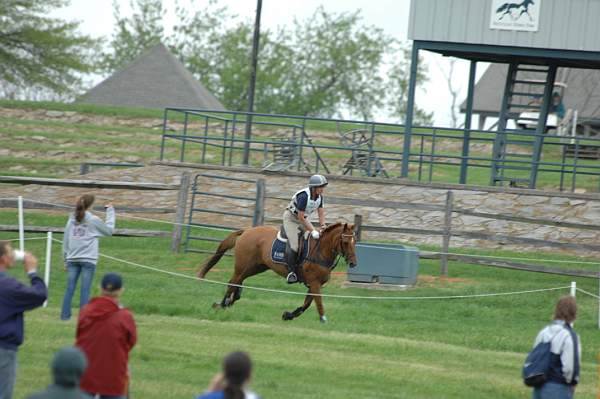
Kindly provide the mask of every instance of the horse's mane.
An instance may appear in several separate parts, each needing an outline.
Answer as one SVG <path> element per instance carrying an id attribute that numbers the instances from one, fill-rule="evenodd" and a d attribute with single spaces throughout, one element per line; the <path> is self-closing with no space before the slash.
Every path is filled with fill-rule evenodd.
<path id="1" fill-rule="evenodd" d="M 324 229 L 322 233 L 324 234 L 334 230 L 342 225 L 343 222 L 336 222 L 336 223 L 329 225 Z"/>

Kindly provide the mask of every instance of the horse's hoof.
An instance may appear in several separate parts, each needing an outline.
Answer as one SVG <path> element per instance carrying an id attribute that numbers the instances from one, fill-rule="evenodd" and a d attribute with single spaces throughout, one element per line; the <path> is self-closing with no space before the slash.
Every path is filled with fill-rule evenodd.
<path id="1" fill-rule="evenodd" d="M 294 318 L 293 313 L 286 311 L 282 314 L 282 320 L 287 321 L 292 320 Z"/>
<path id="2" fill-rule="evenodd" d="M 223 309 L 223 305 L 222 307 L 221 303 L 215 302 L 214 304 L 213 302 L 212 308 L 215 309 Z"/>
<path id="3" fill-rule="evenodd" d="M 327 318 L 324 314 L 323 316 L 320 316 L 320 322 L 323 323 L 327 323 Z"/>

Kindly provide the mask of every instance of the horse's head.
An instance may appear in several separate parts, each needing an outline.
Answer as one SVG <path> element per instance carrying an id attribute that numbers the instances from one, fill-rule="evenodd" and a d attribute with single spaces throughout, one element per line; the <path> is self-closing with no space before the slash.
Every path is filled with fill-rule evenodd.
<path id="1" fill-rule="evenodd" d="M 355 247 L 356 240 L 354 230 L 354 225 L 350 225 L 346 223 L 338 222 L 326 227 L 323 231 L 321 241 L 328 243 L 324 250 L 329 251 L 331 250 L 334 256 L 342 255 L 349 267 L 355 267 L 357 262 L 356 260 Z"/>
<path id="2" fill-rule="evenodd" d="M 346 223 L 344 223 L 341 235 L 340 243 L 341 253 L 349 267 L 355 267 L 357 263 L 356 257 L 355 248 L 356 239 L 354 229 L 354 225 L 349 225 Z"/>

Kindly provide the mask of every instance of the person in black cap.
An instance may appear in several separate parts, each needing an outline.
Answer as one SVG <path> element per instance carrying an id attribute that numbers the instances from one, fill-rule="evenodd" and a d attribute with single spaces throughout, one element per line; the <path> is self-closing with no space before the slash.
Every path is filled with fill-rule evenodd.
<path id="1" fill-rule="evenodd" d="M 128 364 L 129 353 L 136 343 L 137 339 L 136 325 L 131 312 L 120 305 L 119 299 L 123 291 L 123 282 L 121 276 L 115 273 L 108 273 L 103 278 L 101 283 L 102 295 L 91 299 L 89 303 L 84 306 L 79 316 L 76 335 L 76 346 L 80 348 L 87 357 L 89 365 L 81 380 L 81 389 L 92 395 L 97 395 L 101 398 L 108 398 L 117 399 L 126 397 L 129 383 Z"/>
<path id="2" fill-rule="evenodd" d="M 54 383 L 45 390 L 31 395 L 27 399 L 91 399 L 91 397 L 80 390 L 79 386 L 79 382 L 87 366 L 87 362 L 83 353 L 78 349 L 74 347 L 64 347 L 57 351 L 51 363 L 52 374 Z"/>

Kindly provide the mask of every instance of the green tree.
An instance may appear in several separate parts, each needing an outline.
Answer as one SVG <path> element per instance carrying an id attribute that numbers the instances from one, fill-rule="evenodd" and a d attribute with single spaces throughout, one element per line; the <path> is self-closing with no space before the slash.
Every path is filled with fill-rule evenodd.
<path id="1" fill-rule="evenodd" d="M 0 5 L 0 78 L 5 96 L 16 97 L 25 90 L 38 89 L 61 95 L 70 94 L 80 89 L 82 74 L 94 71 L 93 55 L 98 42 L 77 32 L 79 22 L 65 22 L 60 19 L 49 17 L 50 11 L 68 5 L 68 0 L 1 0 Z"/>
<path id="2" fill-rule="evenodd" d="M 110 51 L 103 53 L 102 60 L 102 69 L 107 72 L 111 72 L 121 69 L 136 59 L 141 53 L 164 40 L 164 31 L 163 20 L 165 13 L 163 6 L 162 0 L 131 0 L 130 5 L 134 14 L 130 17 L 123 17 L 120 10 L 119 3 L 115 0 L 113 3 L 113 15 L 116 21 L 115 28 L 111 41 L 109 45 Z"/>
<path id="3" fill-rule="evenodd" d="M 407 109 L 408 89 L 410 77 L 410 73 L 411 47 L 404 45 L 398 45 L 394 51 L 394 58 L 388 73 L 388 91 L 387 104 L 390 115 L 399 118 L 400 122 L 404 123 Z M 429 113 L 418 107 L 415 104 L 413 112 L 413 125 L 432 125 L 433 121 L 433 114 Z M 417 87 L 427 82 L 427 67 L 423 60 L 419 59 L 417 71 Z"/>
<path id="4" fill-rule="evenodd" d="M 362 25 L 360 11 L 352 13 L 330 14 L 320 7 L 306 21 L 295 21 L 289 45 L 294 51 L 292 58 L 287 60 L 289 67 L 283 90 L 286 94 L 281 100 L 281 108 L 283 112 L 294 112 L 306 115 L 332 116 L 338 114 L 341 109 L 345 108 L 365 119 L 371 118 L 374 110 L 382 106 L 385 93 L 381 70 L 383 59 L 393 40 L 379 28 Z"/>
<path id="5" fill-rule="evenodd" d="M 342 115 L 342 111 L 368 120 L 373 118 L 374 113 L 388 106 L 397 117 L 405 114 L 409 53 L 379 28 L 365 25 L 359 11 L 352 13 L 328 13 L 322 8 L 318 8 L 313 15 L 305 20 L 295 20 L 292 29 L 280 28 L 276 32 L 263 29 L 261 33 L 255 101 L 255 111 L 260 112 L 329 117 Z M 161 0 L 137 0 L 130 2 L 135 14 L 130 17 L 122 17 L 115 3 L 114 13 L 118 23 L 105 64 L 109 73 L 134 59 L 147 48 L 160 41 L 168 45 L 195 77 L 230 110 L 245 110 L 246 106 L 252 44 L 253 22 L 249 20 L 239 20 L 225 7 L 220 7 L 216 1 L 211 1 L 208 6 L 193 13 L 177 5 L 176 10 L 177 22 L 173 28 L 174 34 L 166 38 L 160 21 L 164 12 Z M 417 109 L 417 121 L 430 121 L 431 115 Z M 420 82 L 425 80 L 426 67 L 421 62 L 419 70 Z M 385 62 L 393 58 L 393 65 L 390 69 Z"/>

